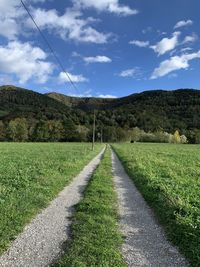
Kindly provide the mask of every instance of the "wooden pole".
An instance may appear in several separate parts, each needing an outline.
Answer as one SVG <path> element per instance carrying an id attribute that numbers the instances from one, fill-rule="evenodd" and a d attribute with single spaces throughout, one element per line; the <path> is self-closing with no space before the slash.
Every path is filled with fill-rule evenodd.
<path id="1" fill-rule="evenodd" d="M 95 136 L 96 128 L 95 130 L 96 126 L 95 120 L 96 120 L 95 112 L 94 110 L 94 114 L 93 117 L 94 115 L 93 120 L 93 132 L 92 145 L 92 150 L 94 150 L 95 140 Z"/>

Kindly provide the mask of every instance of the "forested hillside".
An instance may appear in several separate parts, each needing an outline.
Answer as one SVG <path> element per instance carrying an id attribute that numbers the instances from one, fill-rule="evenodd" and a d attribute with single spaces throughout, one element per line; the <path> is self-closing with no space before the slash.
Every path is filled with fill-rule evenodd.
<path id="1" fill-rule="evenodd" d="M 25 139 L 15 137 L 11 132 L 10 126 L 15 128 L 22 123 L 27 130 L 25 140 L 38 141 L 53 141 L 57 140 L 62 141 L 89 141 L 91 138 L 91 131 L 93 120 L 93 113 L 95 109 L 97 126 L 96 138 L 100 140 L 100 134 L 103 130 L 104 141 L 112 141 L 129 140 L 134 139 L 135 134 L 154 133 L 160 133 L 164 132 L 173 133 L 177 130 L 182 134 L 186 135 L 191 143 L 198 142 L 200 134 L 200 90 L 182 89 L 174 91 L 161 91 L 163 90 L 148 91 L 117 99 L 83 98 L 70 97 L 56 93 L 52 93 L 44 95 L 36 92 L 12 86 L 0 86 L 0 129 L 0 139 L 4 140 Z"/>
<path id="2" fill-rule="evenodd" d="M 53 93 L 47 95 L 71 107 L 81 109 L 85 111 L 95 109 L 105 111 L 111 120 L 114 119 L 113 122 L 122 127 L 135 127 L 137 126 L 147 131 L 153 131 L 160 128 L 171 131 L 177 128 L 182 130 L 189 129 L 200 128 L 200 90 L 184 89 L 173 91 L 161 91 L 163 90 L 147 91 L 142 93 L 136 94 L 121 98 L 115 99 L 82 98 L 75 98 Z"/>

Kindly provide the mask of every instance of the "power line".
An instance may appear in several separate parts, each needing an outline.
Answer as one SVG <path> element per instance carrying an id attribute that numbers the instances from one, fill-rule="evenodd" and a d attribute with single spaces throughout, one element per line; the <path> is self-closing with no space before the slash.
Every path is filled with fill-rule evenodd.
<path id="1" fill-rule="evenodd" d="M 40 29 L 40 28 L 37 24 L 27 7 L 23 1 L 24 0 L 20 0 L 22 5 L 33 22 L 39 32 L 41 36 L 44 41 L 55 58 L 62 71 L 63 71 L 74 88 L 74 89 L 78 91 L 78 88 L 77 87 L 70 77 L 70 76 L 66 71 L 62 63 L 58 57 L 57 56 L 53 49 L 48 40 Z"/>

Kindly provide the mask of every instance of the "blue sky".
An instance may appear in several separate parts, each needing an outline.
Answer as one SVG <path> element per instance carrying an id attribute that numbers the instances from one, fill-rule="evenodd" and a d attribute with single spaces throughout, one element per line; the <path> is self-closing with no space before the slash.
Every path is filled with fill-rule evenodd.
<path id="1" fill-rule="evenodd" d="M 66 1 L 44 0 L 24 0 L 31 13 L 52 46 L 68 74 L 76 85 L 76 89 L 72 87 L 66 76 L 62 71 L 18 0 L 0 0 L 0 84 L 13 84 L 40 92 L 45 93 L 52 91 L 68 95 L 85 96 L 110 96 L 119 97 L 142 91 L 156 89 L 199 88 L 200 52 L 200 20 L 199 16 L 200 4 L 199 0 L 171 0 L 167 1 L 155 0 L 70 0 Z"/>

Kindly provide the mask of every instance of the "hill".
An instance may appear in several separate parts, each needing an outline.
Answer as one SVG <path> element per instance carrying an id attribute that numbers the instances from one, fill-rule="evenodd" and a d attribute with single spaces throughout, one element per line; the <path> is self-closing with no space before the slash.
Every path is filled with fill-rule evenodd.
<path id="1" fill-rule="evenodd" d="M 68 116 L 72 113 L 70 109 L 65 105 L 45 95 L 29 90 L 22 88 L 17 87 L 10 85 L 0 86 L 0 119 L 8 121 L 14 118 L 19 117 L 23 117 L 31 119 L 60 119 L 64 116 Z"/>
<path id="2" fill-rule="evenodd" d="M 12 86 L 0 86 L 0 120 L 6 125 L 12 120 L 16 118 L 25 118 L 30 128 L 31 123 L 35 126 L 40 121 L 50 122 L 55 121 L 68 125 L 70 130 L 74 127 L 85 136 L 83 140 L 90 140 L 91 136 L 91 131 L 93 120 L 93 110 L 96 110 L 97 130 L 97 134 L 103 128 L 108 140 L 110 139 L 117 140 L 126 134 L 131 128 L 138 127 L 147 132 L 166 131 L 172 134 L 177 129 L 183 134 L 187 134 L 191 141 L 195 131 L 200 130 L 200 91 L 192 89 L 182 89 L 171 91 L 158 90 L 142 92 L 125 97 L 115 99 L 89 98 L 83 98 L 71 97 L 56 93 L 42 94 L 29 90 Z"/>
<path id="3" fill-rule="evenodd" d="M 135 127 L 137 126 L 147 131 L 153 131 L 160 128 L 170 131 L 177 129 L 183 130 L 186 129 L 192 129 L 196 128 L 200 129 L 200 91 L 192 89 L 178 89 L 180 90 L 168 91 L 160 90 L 148 91 L 121 98 L 113 99 L 89 98 L 81 98 L 69 97 L 64 95 L 52 93 L 48 94 L 48 96 L 61 102 L 74 109 L 82 109 L 83 111 L 87 111 L 95 109 L 100 110 L 100 114 L 105 114 L 103 121 L 104 124 L 107 124 L 106 117 L 113 121 L 112 123 L 124 127 Z"/>
<path id="4" fill-rule="evenodd" d="M 108 98 L 104 98 L 86 97 L 74 97 L 68 96 L 61 94 L 53 92 L 46 94 L 46 95 L 64 104 L 69 107 L 79 109 L 86 111 L 90 111 L 96 109 L 96 110 L 107 109 L 112 107 L 113 103 L 115 103 L 115 99 Z"/>

